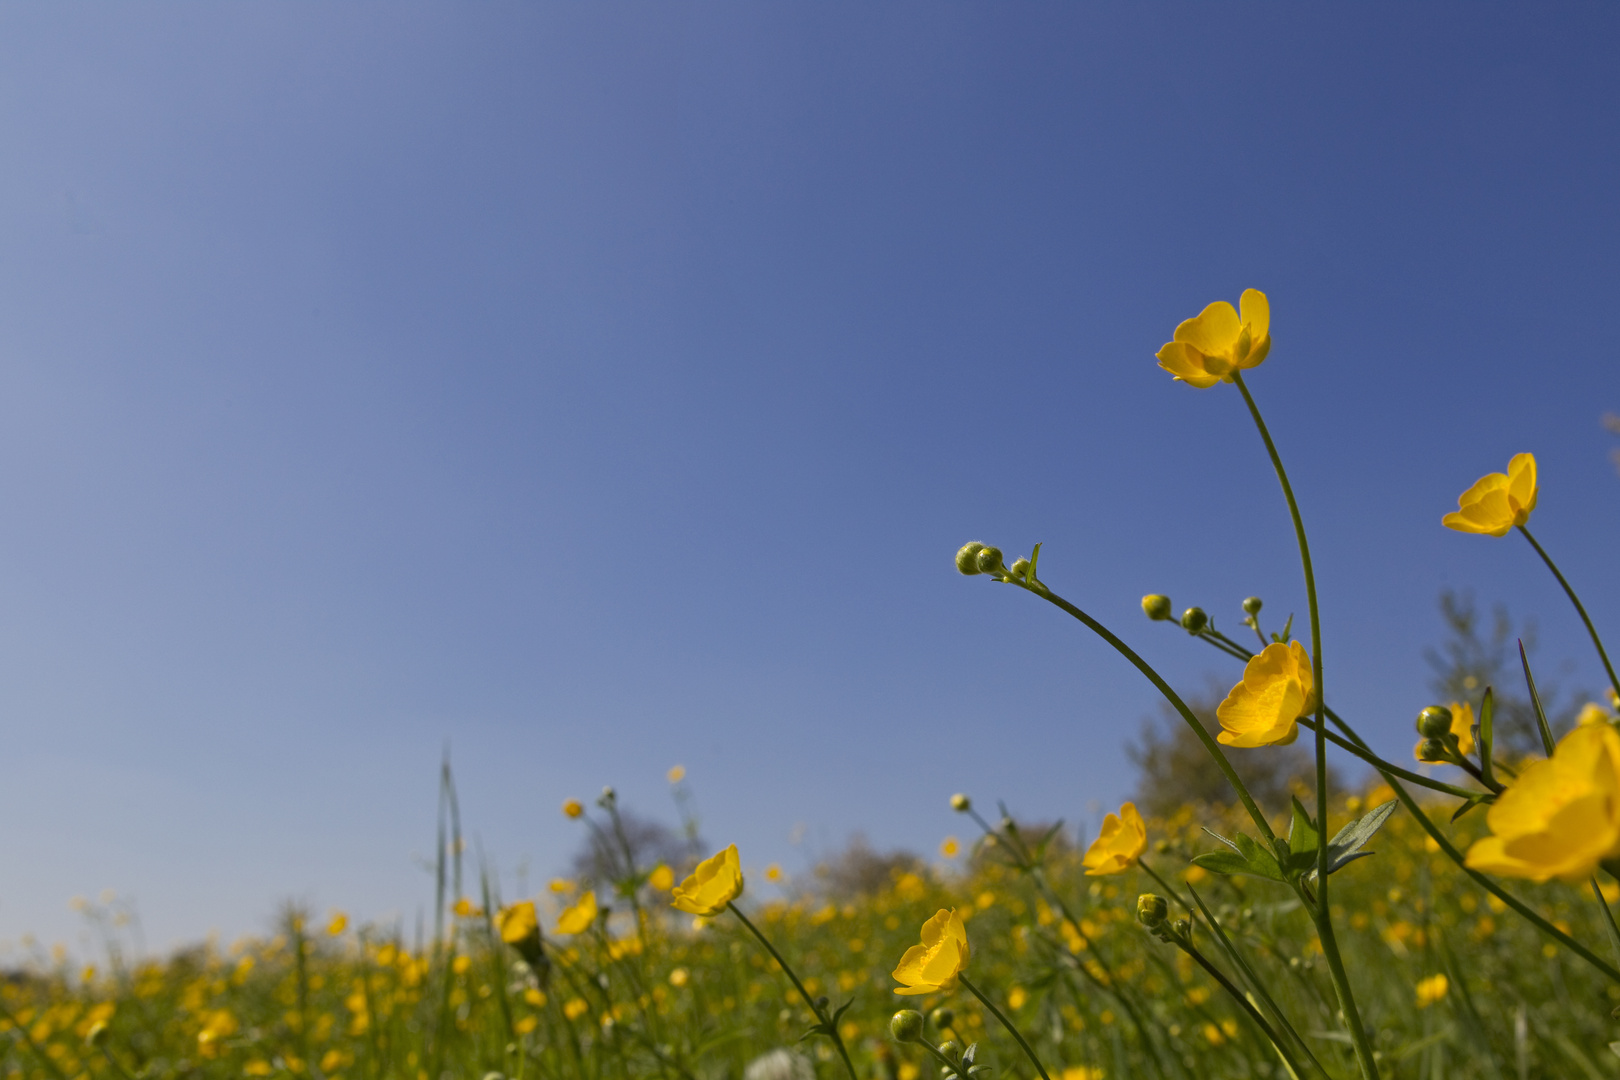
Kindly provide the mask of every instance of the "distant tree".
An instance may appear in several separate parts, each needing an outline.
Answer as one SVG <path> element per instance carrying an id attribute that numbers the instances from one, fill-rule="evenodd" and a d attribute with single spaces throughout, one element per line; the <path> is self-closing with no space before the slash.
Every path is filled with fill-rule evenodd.
<path id="1" fill-rule="evenodd" d="M 1526 620 L 1517 631 L 1506 608 L 1499 604 L 1492 609 L 1488 630 L 1471 594 L 1443 590 L 1437 602 L 1446 625 L 1447 639 L 1437 648 L 1425 649 L 1425 657 L 1433 672 L 1431 688 L 1440 703 L 1466 702 L 1478 712 L 1486 687 L 1493 688 L 1495 745 L 1511 757 L 1544 752 L 1518 653 L 1520 640 L 1532 658 L 1537 644 L 1535 622 Z M 1572 724 L 1577 707 L 1573 702 L 1558 704 L 1558 690 L 1549 675 L 1533 666 L 1537 688 L 1551 728 L 1559 735 Z"/>
<path id="2" fill-rule="evenodd" d="M 843 849 L 825 858 L 815 866 L 813 873 L 818 889 L 833 898 L 850 899 L 874 895 L 892 886 L 897 879 L 909 872 L 919 872 L 926 868 L 923 860 L 914 853 L 902 849 L 880 852 L 873 848 L 863 835 L 855 834 Z"/>
<path id="3" fill-rule="evenodd" d="M 1136 739 L 1126 745 L 1126 754 L 1139 770 L 1134 801 L 1143 815 L 1168 816 L 1186 805 L 1225 807 L 1237 803 L 1237 796 L 1197 735 L 1168 704 L 1162 704 L 1158 717 L 1144 719 Z M 1314 756 L 1307 746 L 1311 733 L 1301 730 L 1301 737 L 1295 744 L 1251 749 L 1224 747 L 1226 754 L 1254 798 L 1264 808 L 1275 811 L 1287 806 L 1292 795 L 1304 797 L 1315 789 Z M 1206 692 L 1187 701 L 1190 709 L 1209 733 L 1221 731 L 1215 712 L 1225 693 L 1213 684 Z M 1329 787 L 1339 786 L 1338 776 L 1330 767 Z"/>
<path id="4" fill-rule="evenodd" d="M 618 812 L 620 830 L 615 831 L 604 815 L 601 821 L 590 826 L 587 836 L 576 851 L 571 863 L 573 876 L 603 886 L 625 879 L 629 873 L 629 862 L 633 859 L 636 868 L 644 873 L 661 862 L 679 871 L 689 867 L 691 846 L 683 835 L 662 823 L 621 807 Z"/>

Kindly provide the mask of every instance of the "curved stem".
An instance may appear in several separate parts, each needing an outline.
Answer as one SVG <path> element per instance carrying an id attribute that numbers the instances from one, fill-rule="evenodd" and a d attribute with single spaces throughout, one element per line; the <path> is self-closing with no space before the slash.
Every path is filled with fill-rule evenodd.
<path id="1" fill-rule="evenodd" d="M 1378 769 L 1399 776 L 1411 783 L 1459 798 L 1469 799 L 1484 793 L 1466 789 L 1435 780 L 1394 765 L 1383 759 L 1374 752 L 1365 748 L 1328 730 L 1327 739 L 1332 743 Z M 1309 730 L 1315 731 L 1315 723 L 1301 718 L 1299 724 Z"/>
<path id="2" fill-rule="evenodd" d="M 1583 622 L 1596 648 L 1610 681 L 1611 689 L 1620 694 L 1620 681 L 1617 677 L 1599 635 L 1578 596 L 1547 553 L 1524 525 L 1518 525 L 1518 530 L 1531 545 L 1551 571 L 1566 593 Z"/>
<path id="3" fill-rule="evenodd" d="M 1003 1013 L 963 975 L 959 974 L 958 979 L 997 1019 L 1014 1038 L 1027 1056 L 1043 1080 L 1050 1080 L 1049 1076 L 1026 1039 Z"/>
<path id="4" fill-rule="evenodd" d="M 1177 946 L 1209 974 L 1245 1012 L 1252 1021 L 1257 1024 L 1296 1077 L 1302 1070 L 1287 1046 L 1251 1001 L 1226 975 L 1217 968 L 1190 943 L 1176 939 Z"/>
<path id="5" fill-rule="evenodd" d="M 1103 625 L 1075 605 L 1054 593 L 1042 583 L 1029 584 L 1013 578 L 1010 582 L 1046 600 L 1078 620 L 1107 642 L 1147 677 L 1191 728 L 1221 769 L 1227 780 L 1232 785 L 1256 826 L 1270 845 L 1276 840 L 1274 831 L 1220 747 L 1187 705 L 1151 665 Z"/>
<path id="6" fill-rule="evenodd" d="M 773 945 L 741 911 L 734 903 L 728 902 L 727 907 L 756 938 L 784 971 L 812 1012 L 825 1027 L 837 1050 L 852 1080 L 858 1080 L 858 1076 L 834 1023 L 808 991 L 798 977 Z"/>
<path id="7" fill-rule="evenodd" d="M 1328 899 L 1329 846 L 1326 842 L 1328 808 L 1325 701 L 1319 605 L 1307 535 L 1294 493 L 1283 463 L 1261 413 L 1239 371 L 1234 371 L 1233 380 L 1239 389 L 1261 436 L 1280 483 L 1294 527 L 1301 560 L 1311 623 L 1311 656 L 1316 706 L 1315 744 L 1317 827 L 1323 835 L 1318 847 L 1317 898 L 1315 909 L 1318 932 L 1363 1075 L 1369 1080 L 1376 1080 L 1379 1072 L 1338 952 Z"/>

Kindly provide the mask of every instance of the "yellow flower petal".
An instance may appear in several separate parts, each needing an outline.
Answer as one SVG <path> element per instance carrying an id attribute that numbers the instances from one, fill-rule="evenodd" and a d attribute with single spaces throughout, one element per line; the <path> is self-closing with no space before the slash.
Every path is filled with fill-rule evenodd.
<path id="1" fill-rule="evenodd" d="M 1225 353 L 1235 344 L 1242 329 L 1242 322 L 1233 306 L 1224 300 L 1210 303 L 1197 317 L 1183 321 L 1175 330 L 1173 341 L 1189 344 L 1206 355 Z"/>
<path id="2" fill-rule="evenodd" d="M 1249 329 L 1255 341 L 1269 337 L 1269 327 L 1270 319 L 1269 302 L 1265 294 L 1256 289 L 1245 289 L 1240 298 L 1241 322 Z"/>
<path id="3" fill-rule="evenodd" d="M 737 848 L 734 844 L 697 865 L 694 872 L 672 890 L 672 906 L 681 911 L 700 916 L 712 917 L 724 911 L 728 904 L 742 893 L 744 885 Z"/>
<path id="4" fill-rule="evenodd" d="M 1121 806 L 1119 815 L 1110 814 L 1106 815 L 1098 836 L 1088 849 L 1083 860 L 1087 875 L 1097 876 L 1121 873 L 1129 869 L 1145 850 L 1147 844 L 1145 824 L 1133 802 L 1126 802 Z"/>
<path id="5" fill-rule="evenodd" d="M 586 891 L 577 903 L 564 910 L 558 920 L 557 929 L 560 934 L 577 934 L 587 930 L 595 921 L 599 911 L 594 891 Z"/>

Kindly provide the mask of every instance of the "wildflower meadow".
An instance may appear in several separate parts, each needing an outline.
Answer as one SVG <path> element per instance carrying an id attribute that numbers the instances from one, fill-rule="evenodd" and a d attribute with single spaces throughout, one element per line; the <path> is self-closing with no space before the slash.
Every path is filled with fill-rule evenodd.
<path id="1" fill-rule="evenodd" d="M 1607 672 L 1609 691 L 1562 731 L 1542 707 L 1530 661 L 1521 654 L 1522 693 L 1534 704 L 1539 752 L 1515 753 L 1497 735 L 1499 686 L 1414 710 L 1415 748 L 1399 761 L 1379 755 L 1336 708 L 1333 656 L 1324 652 L 1310 539 L 1289 472 L 1261 412 L 1273 320 L 1266 295 L 1253 288 L 1180 323 L 1157 353 L 1169 393 L 1195 392 L 1256 430 L 1255 467 L 1272 469 L 1291 520 L 1309 610 L 1278 625 L 1258 597 L 1231 601 L 1230 634 L 1205 610 L 1147 594 L 1138 624 L 1106 627 L 1082 606 L 1093 576 L 977 541 L 959 549 L 959 574 L 1004 586 L 1007 603 L 1044 602 L 1072 617 L 1076 641 L 1135 669 L 1197 738 L 1232 790 L 1229 808 L 1193 804 L 1160 818 L 1122 804 L 1094 837 L 1021 817 L 1016 792 L 963 792 L 942 807 L 939 857 L 898 863 L 838 889 L 755 866 L 734 844 L 651 861 L 632 839 L 615 792 L 560 807 L 600 855 L 589 873 L 553 880 L 534 896 L 511 896 L 468 855 L 455 813 L 443 814 L 432 919 L 419 926 L 356 924 L 342 913 L 287 910 L 275 934 L 149 959 L 131 949 L 113 906 L 88 904 L 84 915 L 104 931 L 102 956 L 83 968 L 43 953 L 0 985 L 5 1072 L 29 1080 L 565 1078 L 826 1078 L 1039 1077 L 1043 1080 L 1287 1078 L 1599 1078 L 1620 1075 L 1620 881 L 1620 686 L 1591 613 L 1532 531 L 1536 515 L 1569 513 L 1553 500 L 1538 510 L 1538 466 L 1529 451 L 1461 490 L 1456 511 L 1434 515 L 1462 543 L 1521 543 L 1524 574 L 1552 574 Z M 1219 655 L 1230 687 L 1209 730 L 1183 695 L 1129 643 L 1162 632 Z M 1299 740 L 1309 749 L 1314 778 L 1286 801 L 1256 799 L 1227 756 L 1229 747 L 1264 753 Z M 678 767 L 669 774 L 676 807 L 684 807 L 690 781 Z M 783 887 L 761 901 L 752 887 L 759 873 Z M 454 781 L 446 768 L 440 805 L 454 810 Z M 1362 780 L 1335 786 L 1329 762 Z"/>

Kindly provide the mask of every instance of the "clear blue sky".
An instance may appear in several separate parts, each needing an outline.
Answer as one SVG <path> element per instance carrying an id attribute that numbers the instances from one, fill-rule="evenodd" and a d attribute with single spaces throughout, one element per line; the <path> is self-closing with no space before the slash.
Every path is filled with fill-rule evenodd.
<path id="1" fill-rule="evenodd" d="M 953 790 L 1073 822 L 1130 790 L 1121 744 L 1154 708 L 1150 687 L 1080 628 L 1022 593 L 956 575 L 950 556 L 970 538 L 1043 549 L 1044 578 L 1117 628 L 1185 687 L 1236 676 L 1216 655 L 1140 618 L 1140 594 L 1159 590 L 1233 621 L 1240 598 L 1258 592 L 1276 616 L 1305 606 L 1282 500 L 1236 392 L 1174 385 L 1151 358 L 1179 320 L 1253 285 L 1271 295 L 1275 348 L 1251 381 L 1291 467 L 1318 550 L 1329 696 L 1392 754 L 1408 754 L 1442 587 L 1468 588 L 1542 624 L 1542 667 L 1569 687 L 1602 685 L 1574 617 L 1524 544 L 1442 531 L 1458 491 L 1524 449 L 1543 464 L 1538 527 L 1608 631 L 1620 635 L 1619 488 L 1600 414 L 1620 407 L 1612 317 L 1620 284 L 1620 74 L 1614 6 L 1111 4 L 12 4 L 0 10 L 0 824 L 0 938 L 77 939 L 68 897 L 110 887 L 137 899 L 154 945 L 259 928 L 287 895 L 373 917 L 426 902 L 438 756 L 451 743 L 468 826 L 504 872 L 557 870 L 579 837 L 556 807 L 612 782 L 632 807 L 666 813 L 665 768 L 687 765 L 709 839 L 794 869 L 859 828 L 879 844 L 929 848 L 962 824 L 945 807 Z"/>

